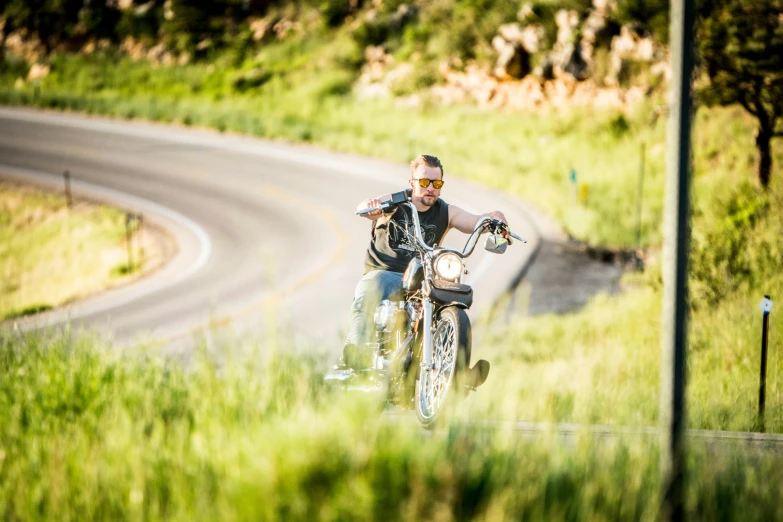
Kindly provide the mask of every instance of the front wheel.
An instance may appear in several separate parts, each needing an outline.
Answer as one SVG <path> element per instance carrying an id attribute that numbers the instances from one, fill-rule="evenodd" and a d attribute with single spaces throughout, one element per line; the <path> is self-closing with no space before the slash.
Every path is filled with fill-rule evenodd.
<path id="1" fill-rule="evenodd" d="M 433 369 L 421 369 L 417 383 L 415 400 L 418 419 L 425 428 L 433 427 L 447 403 L 448 394 L 460 396 L 459 389 L 465 370 L 469 367 L 471 354 L 471 330 L 470 321 L 465 310 L 452 306 L 441 310 L 436 321 L 433 336 Z"/>

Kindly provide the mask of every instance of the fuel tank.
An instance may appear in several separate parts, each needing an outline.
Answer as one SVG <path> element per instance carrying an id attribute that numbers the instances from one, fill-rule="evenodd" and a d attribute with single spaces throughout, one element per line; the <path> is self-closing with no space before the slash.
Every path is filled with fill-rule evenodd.
<path id="1" fill-rule="evenodd" d="M 406 291 L 411 292 L 416 290 L 421 287 L 424 276 L 424 270 L 421 262 L 418 257 L 414 257 L 409 263 L 403 275 L 403 285 Z"/>

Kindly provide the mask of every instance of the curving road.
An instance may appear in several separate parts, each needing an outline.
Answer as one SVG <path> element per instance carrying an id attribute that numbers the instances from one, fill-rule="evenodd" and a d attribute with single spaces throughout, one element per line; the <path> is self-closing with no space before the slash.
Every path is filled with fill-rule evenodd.
<path id="1" fill-rule="evenodd" d="M 269 318 L 290 327 L 299 343 L 331 349 L 340 345 L 355 282 L 360 277 L 370 224 L 352 214 L 360 199 L 403 188 L 408 175 L 408 167 L 315 149 L 202 131 L 87 117 L 1 108 L 0 113 L 0 174 L 61 186 L 63 170 L 70 170 L 74 191 L 138 212 L 169 230 L 177 240 L 178 252 L 166 267 L 144 280 L 24 321 L 23 328 L 69 321 L 110 333 L 118 344 L 152 340 L 162 343 L 192 343 L 193 333 L 209 324 L 226 325 L 239 334 L 262 332 Z M 527 245 L 515 244 L 501 257 L 480 250 L 469 260 L 470 280 L 477 292 L 472 317 L 484 311 L 514 281 L 537 248 L 539 237 L 523 201 L 447 175 L 443 199 L 477 212 L 503 209 L 515 231 L 531 240 Z M 466 237 L 453 230 L 447 242 L 461 247 Z"/>

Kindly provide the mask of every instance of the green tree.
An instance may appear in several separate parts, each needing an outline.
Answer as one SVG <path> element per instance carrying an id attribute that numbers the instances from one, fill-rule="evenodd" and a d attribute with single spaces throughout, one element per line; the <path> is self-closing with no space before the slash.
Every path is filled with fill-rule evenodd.
<path id="1" fill-rule="evenodd" d="M 783 130 L 778 125 L 783 109 L 783 0 L 702 0 L 698 6 L 699 19 L 697 37 L 701 63 L 709 78 L 709 84 L 699 91 L 701 100 L 708 105 L 728 105 L 738 103 L 757 119 L 759 124 L 756 134 L 756 145 L 759 153 L 758 176 L 761 185 L 766 188 L 769 184 L 772 164 L 770 145 L 771 138 L 783 136 Z"/>
<path id="2" fill-rule="evenodd" d="M 616 12 L 614 16 L 620 24 L 639 24 L 643 29 L 651 34 L 657 39 L 665 43 L 668 42 L 670 0 L 617 0 L 615 4 L 616 8 Z"/>
<path id="3" fill-rule="evenodd" d="M 47 54 L 59 43 L 72 37 L 75 33 L 79 19 L 80 12 L 84 5 L 84 0 L 9 0 L 4 3 L 3 15 L 9 32 L 15 30 L 24 30 L 28 36 L 37 37 L 43 45 Z"/>

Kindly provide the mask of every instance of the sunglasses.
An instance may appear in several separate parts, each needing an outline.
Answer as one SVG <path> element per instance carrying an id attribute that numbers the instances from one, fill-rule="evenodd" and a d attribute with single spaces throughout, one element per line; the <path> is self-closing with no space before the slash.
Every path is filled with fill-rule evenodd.
<path id="1" fill-rule="evenodd" d="M 432 180 L 424 178 L 413 178 L 412 177 L 413 181 L 417 181 L 420 187 L 426 188 L 432 183 L 434 189 L 438 190 L 443 186 L 444 182 L 443 180 Z"/>

